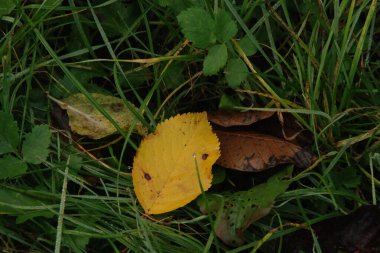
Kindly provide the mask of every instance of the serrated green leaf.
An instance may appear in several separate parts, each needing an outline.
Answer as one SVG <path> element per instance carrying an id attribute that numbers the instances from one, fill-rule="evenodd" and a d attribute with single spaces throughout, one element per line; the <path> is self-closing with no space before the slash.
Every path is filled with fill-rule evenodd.
<path id="1" fill-rule="evenodd" d="M 49 153 L 49 149 L 51 138 L 51 133 L 47 125 L 38 125 L 33 128 L 31 133 L 26 134 L 25 137 L 22 148 L 23 160 L 29 163 L 35 164 L 39 164 L 44 161 L 45 161 Z"/>
<path id="2" fill-rule="evenodd" d="M 6 15 L 7 15 L 15 8 L 17 1 L 15 0 L 2 0 L 0 6 L 0 17 Z"/>
<path id="3" fill-rule="evenodd" d="M 203 65 L 203 71 L 206 76 L 211 75 L 215 75 L 220 69 L 224 67 L 227 61 L 227 56 L 228 56 L 227 52 L 227 48 L 225 44 L 220 44 L 211 47 L 208 52 L 208 54 L 205 58 Z"/>
<path id="4" fill-rule="evenodd" d="M 226 42 L 233 38 L 237 33 L 238 29 L 236 24 L 232 19 L 228 12 L 224 10 L 221 10 L 216 14 L 215 19 L 215 33 L 218 40 L 222 42 Z"/>
<path id="5" fill-rule="evenodd" d="M 177 17 L 179 24 L 184 35 L 192 42 L 195 47 L 206 48 L 212 44 L 216 43 L 216 36 L 214 32 L 215 30 L 215 22 L 211 15 L 205 10 L 201 8 L 197 7 L 193 7 L 181 12 Z"/>
<path id="6" fill-rule="evenodd" d="M 247 56 L 251 56 L 253 55 L 257 52 L 257 48 L 252 42 L 248 36 L 244 36 L 239 42 L 239 46 L 241 47 L 243 51 L 246 55 Z"/>
<path id="7" fill-rule="evenodd" d="M 0 112 L 0 155 L 8 153 L 13 152 L 17 149 L 17 147 L 19 140 L 19 130 L 17 124 L 17 122 L 13 120 L 12 116 L 9 114 L 4 112 Z"/>
<path id="8" fill-rule="evenodd" d="M 233 58 L 235 59 L 230 59 L 227 64 L 226 77 L 229 87 L 233 88 L 237 88 L 241 83 L 247 79 L 249 73 L 248 69 L 243 61 L 239 58 Z"/>
<path id="9" fill-rule="evenodd" d="M 286 170 L 273 176 L 265 183 L 258 185 L 247 191 L 243 191 L 230 194 L 225 194 L 224 201 L 222 195 L 207 195 L 209 211 L 217 214 L 222 207 L 222 217 L 216 225 L 216 234 L 225 244 L 232 246 L 237 246 L 242 244 L 243 240 L 242 236 L 244 232 L 251 224 L 269 213 L 276 197 L 285 192 L 289 185 L 289 181 L 291 170 Z M 198 203 L 202 212 L 207 213 L 205 202 L 200 199 Z"/>
<path id="10" fill-rule="evenodd" d="M 15 157 L 8 155 L 1 158 L 0 159 L 0 179 L 11 178 L 19 176 L 23 174 L 27 171 L 27 166 L 25 162 Z"/>

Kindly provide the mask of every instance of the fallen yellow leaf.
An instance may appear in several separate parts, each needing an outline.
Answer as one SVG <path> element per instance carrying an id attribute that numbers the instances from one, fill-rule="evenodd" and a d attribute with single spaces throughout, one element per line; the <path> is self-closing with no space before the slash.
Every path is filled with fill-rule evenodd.
<path id="1" fill-rule="evenodd" d="M 185 205 L 195 199 L 201 192 L 197 172 L 197 168 L 199 172 L 199 176 L 204 192 L 211 186 L 212 176 L 212 166 L 220 155 L 218 138 L 212 131 L 211 127 L 207 119 L 207 115 L 204 111 L 203 113 L 189 113 L 175 116 L 158 125 L 155 132 L 149 135 L 142 141 L 134 159 L 132 175 L 135 193 L 139 201 L 146 213 L 153 214 L 163 213 L 174 210 Z"/>
<path id="2" fill-rule="evenodd" d="M 69 123 L 71 130 L 80 135 L 86 136 L 92 139 L 99 139 L 110 135 L 116 133 L 116 129 L 112 123 L 108 119 L 104 117 L 102 113 L 97 110 L 83 94 L 77 93 L 62 100 L 59 104 L 61 108 L 66 110 L 69 117 Z M 116 97 L 95 93 L 91 93 L 91 95 L 109 114 L 119 125 L 121 129 L 127 130 L 132 124 L 135 119 L 134 115 L 124 103 L 122 99 Z M 136 122 L 135 131 L 141 135 L 146 135 L 147 129 L 139 122 Z M 135 107 L 132 103 L 128 103 L 133 107 Z"/>

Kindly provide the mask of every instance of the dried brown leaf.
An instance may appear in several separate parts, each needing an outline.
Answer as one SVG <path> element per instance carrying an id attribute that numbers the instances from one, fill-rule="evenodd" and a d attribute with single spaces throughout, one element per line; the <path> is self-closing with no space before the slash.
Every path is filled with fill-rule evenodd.
<path id="1" fill-rule="evenodd" d="M 250 125 L 258 121 L 271 117 L 274 113 L 275 112 L 265 111 L 249 111 L 245 112 L 231 111 L 224 111 L 220 110 L 222 111 L 210 112 L 207 113 L 208 119 L 209 121 L 215 124 L 225 127 Z"/>
<path id="2" fill-rule="evenodd" d="M 244 171 L 256 172 L 268 169 L 276 166 L 280 164 L 293 163 L 298 167 L 304 168 L 310 166 L 313 158 L 311 154 L 299 146 L 280 138 L 251 131 L 234 131 L 214 130 L 218 137 L 221 144 L 221 155 L 216 163 L 224 167 L 237 170 Z"/>

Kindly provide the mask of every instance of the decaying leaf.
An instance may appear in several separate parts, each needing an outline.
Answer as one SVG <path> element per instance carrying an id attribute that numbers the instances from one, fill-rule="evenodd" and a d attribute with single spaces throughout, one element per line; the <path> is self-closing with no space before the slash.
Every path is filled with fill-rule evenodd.
<path id="1" fill-rule="evenodd" d="M 220 140 L 221 146 L 221 155 L 217 162 L 217 164 L 227 168 L 244 171 L 258 172 L 281 164 L 290 163 L 295 163 L 297 167 L 308 167 L 311 163 L 313 158 L 311 154 L 299 146 L 285 140 L 275 137 L 269 135 L 261 134 L 251 131 L 236 131 L 214 130 Z"/>
<path id="2" fill-rule="evenodd" d="M 232 246 L 238 246 L 244 243 L 244 231 L 253 223 L 269 213 L 276 197 L 283 193 L 288 187 L 290 182 L 286 179 L 290 178 L 291 170 L 286 170 L 271 177 L 266 183 L 258 185 L 247 191 L 238 192 L 222 197 L 222 195 L 211 195 L 207 194 L 208 204 L 209 210 L 216 215 L 220 212 L 220 208 L 222 208 L 222 214 L 220 219 L 216 226 L 216 235 L 226 244 Z M 200 198 L 198 201 L 200 208 L 203 213 L 208 213 L 204 199 Z"/>
<path id="3" fill-rule="evenodd" d="M 158 125 L 155 132 L 147 136 L 141 143 L 134 160 L 132 174 L 134 187 L 136 195 L 145 212 L 151 214 L 157 214 L 167 212 L 176 209 L 185 205 L 197 197 L 202 192 L 198 181 L 200 180 L 205 191 L 211 186 L 212 176 L 212 166 L 220 155 L 218 138 L 212 131 L 211 127 L 207 119 L 207 114 L 205 113 L 190 113 L 179 115 L 169 119 Z M 199 173 L 199 178 L 198 180 L 197 169 Z"/>
<path id="4" fill-rule="evenodd" d="M 231 111 L 227 111 L 219 110 L 221 111 L 212 112 L 208 112 L 208 120 L 213 123 L 224 127 L 239 126 L 251 125 L 252 124 L 261 120 L 271 117 L 274 113 L 275 112 L 263 111 L 249 111 L 245 112 Z"/>
<path id="5" fill-rule="evenodd" d="M 116 129 L 113 124 L 98 111 L 83 94 L 78 93 L 64 99 L 59 105 L 61 108 L 66 110 L 69 117 L 69 123 L 71 130 L 80 135 L 86 136 L 92 139 L 99 139 L 115 133 Z M 132 124 L 135 119 L 134 115 L 124 103 L 122 99 L 116 97 L 95 93 L 90 94 L 119 125 L 121 129 L 127 130 Z M 138 121 L 135 127 L 135 131 L 141 135 L 147 135 L 147 129 Z M 130 103 L 133 108 L 135 106 Z"/>

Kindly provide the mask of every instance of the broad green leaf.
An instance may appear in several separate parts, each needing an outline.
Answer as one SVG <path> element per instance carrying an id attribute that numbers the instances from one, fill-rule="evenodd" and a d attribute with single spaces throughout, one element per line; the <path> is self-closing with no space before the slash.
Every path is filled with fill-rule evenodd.
<path id="1" fill-rule="evenodd" d="M 237 33 L 238 29 L 236 24 L 232 19 L 228 12 L 223 10 L 221 10 L 216 14 L 215 19 L 215 33 L 218 40 L 222 42 L 226 42 L 233 38 Z"/>
<path id="2" fill-rule="evenodd" d="M 25 139 L 23 143 L 22 148 L 23 160 L 29 163 L 35 164 L 39 164 L 44 161 L 45 161 L 49 153 L 49 148 L 51 140 L 51 133 L 49 129 L 48 125 L 36 125 L 32 130 L 32 132 L 25 135 Z"/>
<path id="3" fill-rule="evenodd" d="M 257 52 L 257 48 L 252 42 L 249 38 L 248 36 L 244 36 L 239 42 L 239 46 L 241 47 L 243 51 L 246 55 L 246 56 L 250 56 L 255 54 Z"/>
<path id="4" fill-rule="evenodd" d="M 211 15 L 205 10 L 201 8 L 197 7 L 193 7 L 181 12 L 177 17 L 179 24 L 184 35 L 192 42 L 195 47 L 206 48 L 216 42 L 216 36 L 214 32 L 215 30 L 215 22 Z"/>
<path id="5" fill-rule="evenodd" d="M 286 170 L 271 177 L 266 183 L 258 185 L 247 191 L 243 191 L 225 195 L 224 200 L 222 195 L 205 195 L 208 199 L 208 206 L 213 213 L 216 214 L 220 211 L 222 211 L 222 217 L 216 225 L 216 234 L 225 244 L 232 246 L 237 246 L 243 244 L 243 236 L 244 230 L 248 228 L 251 224 L 269 213 L 276 197 L 285 192 L 289 185 L 290 170 Z M 200 198 L 198 202 L 203 213 L 207 213 L 207 211 L 204 199 Z"/>
<path id="6" fill-rule="evenodd" d="M 10 114 L 0 111 L 0 155 L 3 154 L 16 151 L 18 145 L 19 139 L 19 130 L 17 124 L 17 122 L 13 120 L 12 116 Z"/>
<path id="7" fill-rule="evenodd" d="M 61 108 L 66 110 L 69 117 L 69 123 L 71 130 L 78 134 L 94 139 L 100 139 L 113 134 L 117 131 L 113 124 L 100 112 L 97 110 L 83 94 L 77 93 L 63 100 L 59 105 Z M 122 99 L 116 97 L 95 93 L 90 93 L 93 97 L 115 121 L 119 124 L 120 128 L 125 130 L 129 129 L 135 120 L 135 116 L 128 108 Z M 141 135 L 146 135 L 147 129 L 138 121 L 134 129 Z M 135 107 L 132 103 L 128 103 L 131 107 Z"/>
<path id="8" fill-rule="evenodd" d="M 18 1 L 16 0 L 2 0 L 0 4 L 0 17 L 6 15 L 7 15 L 15 8 Z"/>
<path id="9" fill-rule="evenodd" d="M 244 62 L 239 58 L 234 58 L 236 59 L 230 59 L 227 64 L 226 77 L 228 84 L 231 88 L 237 88 L 241 83 L 247 79 L 249 72 Z"/>
<path id="10" fill-rule="evenodd" d="M 208 54 L 205 58 L 203 65 L 203 71 L 206 76 L 211 75 L 215 75 L 220 69 L 224 67 L 227 61 L 227 56 L 228 56 L 227 52 L 227 48 L 225 44 L 218 44 L 220 45 L 215 45 L 210 48 L 208 52 Z"/>
<path id="11" fill-rule="evenodd" d="M 11 178 L 19 176 L 23 174 L 27 171 L 27 164 L 23 161 L 15 157 L 7 155 L 1 158 L 0 159 L 0 179 Z"/>

